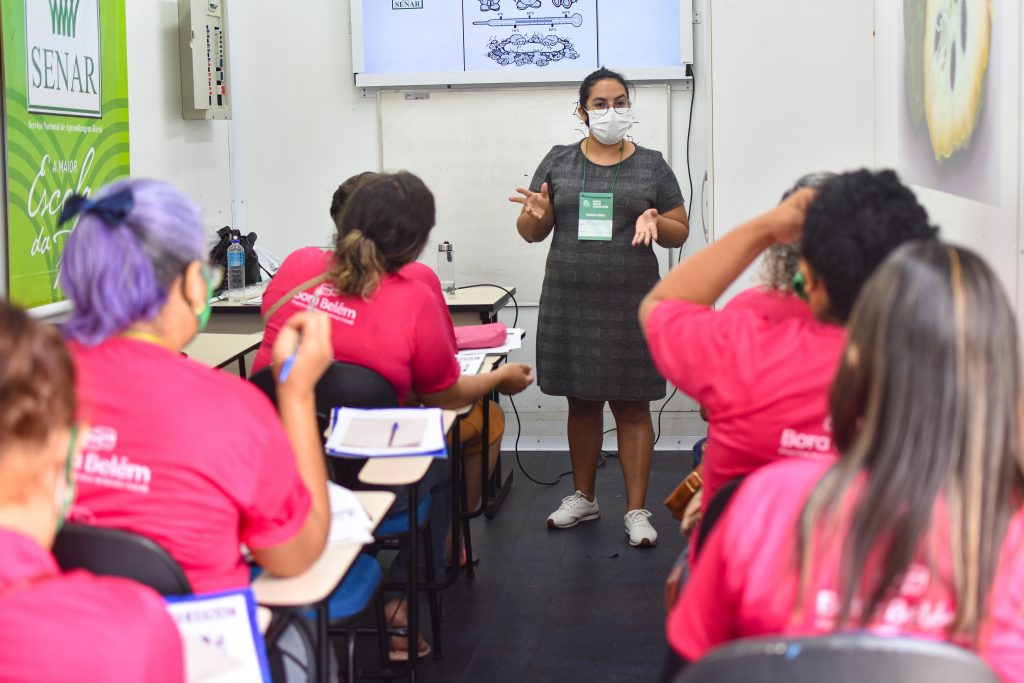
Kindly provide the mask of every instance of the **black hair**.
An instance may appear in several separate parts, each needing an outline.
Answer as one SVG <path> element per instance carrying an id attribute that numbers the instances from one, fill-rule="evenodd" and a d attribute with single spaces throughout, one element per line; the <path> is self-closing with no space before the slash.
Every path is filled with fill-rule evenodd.
<path id="1" fill-rule="evenodd" d="M 357 189 L 370 180 L 381 175 L 375 172 L 368 171 L 352 176 L 342 183 L 336 190 L 333 195 L 329 213 L 332 220 L 338 229 L 341 230 L 341 221 L 344 210 L 348 200 Z"/>
<path id="2" fill-rule="evenodd" d="M 600 81 L 609 79 L 618 81 L 627 90 L 627 96 L 631 97 L 634 90 L 633 86 L 621 73 L 613 71 L 602 66 L 602 67 L 591 73 L 582 81 L 579 91 L 579 107 L 584 111 L 584 122 L 590 124 L 586 119 L 586 105 L 592 89 L 594 85 Z"/>
<path id="3" fill-rule="evenodd" d="M 435 204 L 433 195 L 420 178 L 406 171 L 393 174 L 380 174 L 358 187 L 347 201 L 335 248 L 335 266 L 330 273 L 332 282 L 343 293 L 368 298 L 376 289 L 384 274 L 393 273 L 417 258 L 425 245 L 435 221 Z"/>
<path id="4" fill-rule="evenodd" d="M 877 171 L 859 170 L 838 175 L 826 181 L 808 209 L 802 239 L 802 253 L 814 276 L 821 279 L 829 296 L 832 316 L 839 322 L 845 323 L 864 284 L 886 257 L 903 243 L 912 240 L 937 238 L 938 229 L 930 224 L 927 213 L 910 189 L 901 183 L 896 173 L 890 170 Z"/>

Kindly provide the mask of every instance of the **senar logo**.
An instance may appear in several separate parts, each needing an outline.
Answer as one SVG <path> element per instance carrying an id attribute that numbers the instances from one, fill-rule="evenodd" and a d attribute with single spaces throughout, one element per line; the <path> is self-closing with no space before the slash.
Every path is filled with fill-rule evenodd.
<path id="1" fill-rule="evenodd" d="M 28 111 L 33 113 L 102 118 L 101 93 L 101 64 L 99 0 L 23 0 L 25 4 L 26 49 Z"/>
<path id="2" fill-rule="evenodd" d="M 49 0 L 49 4 L 52 28 L 52 33 L 67 37 L 74 38 L 76 34 L 76 28 L 78 12 L 81 0 Z"/>

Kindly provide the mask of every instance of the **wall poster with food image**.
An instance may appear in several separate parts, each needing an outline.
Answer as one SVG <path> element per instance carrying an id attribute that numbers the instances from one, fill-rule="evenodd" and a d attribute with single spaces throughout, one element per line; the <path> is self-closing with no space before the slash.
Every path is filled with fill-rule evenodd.
<path id="1" fill-rule="evenodd" d="M 898 90 L 903 96 L 897 104 L 897 163 L 900 173 L 908 182 L 996 206 L 1000 203 L 1002 154 L 1017 154 L 1015 149 L 1006 149 L 1000 138 L 1003 114 L 1016 115 L 1003 106 L 1014 107 L 1016 87 L 1004 87 L 1004 79 L 1015 75 L 1017 66 L 1002 59 L 1004 43 L 1015 40 L 1014 25 L 1002 20 L 1001 10 L 1006 3 L 1020 0 L 903 0 L 896 35 L 902 46 L 896 53 Z"/>

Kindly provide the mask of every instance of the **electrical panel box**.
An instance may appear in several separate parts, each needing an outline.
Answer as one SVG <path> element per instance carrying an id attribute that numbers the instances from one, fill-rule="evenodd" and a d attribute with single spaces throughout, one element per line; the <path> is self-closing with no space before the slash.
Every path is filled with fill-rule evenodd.
<path id="1" fill-rule="evenodd" d="M 231 88 L 229 80 L 230 66 L 228 52 L 226 0 L 178 0 L 182 103 L 182 116 L 186 119 L 231 119 Z"/>

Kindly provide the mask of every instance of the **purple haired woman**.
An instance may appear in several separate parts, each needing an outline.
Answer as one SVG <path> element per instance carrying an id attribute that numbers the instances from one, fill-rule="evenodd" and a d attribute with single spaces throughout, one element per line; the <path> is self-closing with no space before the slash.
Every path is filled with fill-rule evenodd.
<path id="1" fill-rule="evenodd" d="M 102 189 L 94 198 L 69 197 L 60 220 L 78 219 L 67 243 L 61 267 L 62 283 L 75 308 L 64 329 L 78 369 L 77 386 L 83 419 L 93 427 L 75 469 L 80 481 L 75 517 L 81 521 L 131 530 L 151 538 L 168 550 L 183 567 L 196 593 L 247 586 L 249 574 L 238 547 L 243 542 L 266 571 L 289 576 L 303 572 L 320 554 L 326 541 L 329 519 L 324 459 L 315 421 L 313 387 L 331 360 L 329 324 L 317 315 L 295 316 L 273 350 L 278 364 L 299 344 L 298 357 L 285 382 L 279 384 L 280 418 L 260 392 L 238 378 L 212 370 L 183 356 L 180 350 L 201 330 L 210 316 L 209 298 L 219 276 L 205 261 L 204 229 L 200 209 L 177 189 L 153 180 L 125 180 Z"/>

